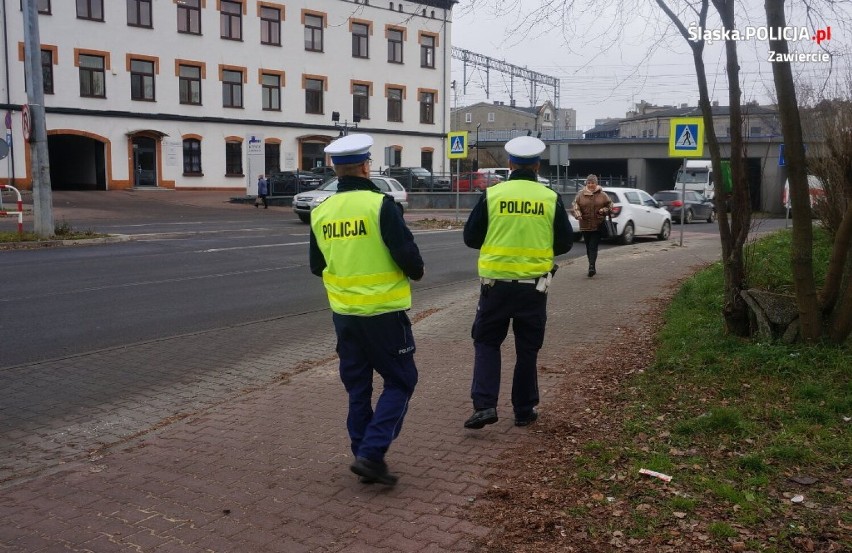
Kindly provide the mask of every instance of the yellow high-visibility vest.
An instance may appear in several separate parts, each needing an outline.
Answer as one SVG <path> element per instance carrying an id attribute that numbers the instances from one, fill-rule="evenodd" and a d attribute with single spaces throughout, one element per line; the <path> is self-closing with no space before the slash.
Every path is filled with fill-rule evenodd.
<path id="1" fill-rule="evenodd" d="M 533 181 L 511 180 L 496 185 L 485 190 L 488 214 L 488 228 L 484 243 L 480 250 L 478 272 L 481 277 L 497 279 L 525 279 L 541 277 L 553 268 L 553 226 L 557 197 L 556 192 Z"/>
<path id="2" fill-rule="evenodd" d="M 337 192 L 314 209 L 311 214 L 311 227 L 327 265 L 323 272 L 323 280 L 331 308 L 335 313 L 367 316 L 411 308 L 411 294 L 409 280 L 392 258 L 382 238 L 380 230 L 380 212 L 384 194 L 363 190 Z"/>

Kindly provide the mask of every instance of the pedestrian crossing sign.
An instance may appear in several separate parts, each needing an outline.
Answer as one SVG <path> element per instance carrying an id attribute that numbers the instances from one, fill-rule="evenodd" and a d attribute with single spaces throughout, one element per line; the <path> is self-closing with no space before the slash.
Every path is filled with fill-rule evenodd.
<path id="1" fill-rule="evenodd" d="M 703 151 L 704 125 L 702 118 L 671 118 L 670 123 L 669 146 L 669 157 L 703 157 Z"/>
<path id="2" fill-rule="evenodd" d="M 468 131 L 461 131 L 459 132 L 452 132 L 448 133 L 448 159 L 454 159 L 467 158 L 468 152 Z"/>

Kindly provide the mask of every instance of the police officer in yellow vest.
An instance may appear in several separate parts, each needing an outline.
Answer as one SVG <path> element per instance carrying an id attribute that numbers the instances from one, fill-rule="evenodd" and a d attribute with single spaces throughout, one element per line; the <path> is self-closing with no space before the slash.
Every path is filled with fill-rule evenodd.
<path id="1" fill-rule="evenodd" d="M 526 426 L 538 419 L 537 355 L 542 346 L 545 332 L 547 287 L 556 268 L 554 256 L 568 252 L 573 244 L 572 230 L 563 202 L 557 193 L 537 182 L 536 174 L 545 145 L 540 139 L 526 136 L 512 139 L 505 146 L 512 171 L 508 180 L 488 188 L 470 214 L 464 229 L 465 245 L 479 250 L 478 271 L 481 282 L 481 293 L 472 330 L 475 352 L 471 396 L 475 413 L 464 423 L 465 428 L 478 429 L 498 421 L 497 407 L 501 373 L 501 345 L 507 336 L 510 320 L 514 331 L 516 358 L 512 388 L 512 400 L 515 426 Z"/>
<path id="2" fill-rule="evenodd" d="M 340 376 L 349 396 L 347 427 L 355 460 L 350 467 L 363 483 L 396 484 L 397 477 L 389 472 L 384 459 L 390 444 L 398 435 L 418 378 L 414 360 L 415 344 L 406 310 L 412 306 L 409 279 L 420 280 L 424 273 L 424 264 L 413 238 L 392 198 L 382 193 L 370 180 L 370 149 L 374 140 L 365 134 L 353 134 L 338 139 L 324 149 L 330 155 L 339 179 L 338 191 L 311 212 L 310 265 L 312 273 L 322 277 L 332 311 L 336 334 Z M 374 369 L 383 378 L 383 389 L 373 409 L 372 398 Z"/>

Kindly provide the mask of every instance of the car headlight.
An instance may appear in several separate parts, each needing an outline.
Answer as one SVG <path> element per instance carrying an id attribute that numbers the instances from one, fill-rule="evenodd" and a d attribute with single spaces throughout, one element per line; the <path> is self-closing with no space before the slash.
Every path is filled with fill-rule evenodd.
<path id="1" fill-rule="evenodd" d="M 315 198 L 314 202 L 317 206 L 318 205 L 323 202 L 331 196 L 324 196 L 322 197 Z"/>

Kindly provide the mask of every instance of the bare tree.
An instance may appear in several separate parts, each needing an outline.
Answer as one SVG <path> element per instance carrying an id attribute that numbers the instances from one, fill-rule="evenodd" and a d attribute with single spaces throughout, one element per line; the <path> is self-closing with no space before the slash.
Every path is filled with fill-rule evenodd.
<path id="1" fill-rule="evenodd" d="M 772 67 L 784 139 L 793 222 L 791 260 L 802 338 L 806 341 L 813 342 L 821 338 L 825 329 L 830 340 L 836 343 L 845 342 L 852 330 L 852 266 L 850 250 L 852 243 L 852 202 L 848 202 L 834 238 L 832 253 L 825 283 L 821 295 L 818 295 L 813 267 L 813 226 L 802 125 L 791 64 L 788 60 L 789 48 L 786 40 L 770 40 L 770 49 L 782 55 L 782 61 L 776 61 Z M 849 190 L 852 177 L 852 167 L 845 171 L 842 166 L 849 153 L 842 149 L 851 130 L 840 127 L 833 133 L 830 125 L 826 137 L 830 148 L 842 147 L 834 155 L 841 168 L 837 175 L 831 177 L 835 186 L 839 184 L 843 190 Z M 767 27 L 781 28 L 787 26 L 783 0 L 765 0 Z M 831 145 L 832 140 L 839 141 Z"/>
<path id="2" fill-rule="evenodd" d="M 742 130 L 741 90 L 739 82 L 739 67 L 736 41 L 727 40 L 725 44 L 726 61 L 729 90 L 729 118 L 731 133 L 731 151 L 730 156 L 732 183 L 731 193 L 727 191 L 721 178 L 722 173 L 721 154 L 718 138 L 715 133 L 713 117 L 703 56 L 705 42 L 703 36 L 693 41 L 685 24 L 664 0 L 655 0 L 657 4 L 673 23 L 692 50 L 699 94 L 699 105 L 704 120 L 705 138 L 709 149 L 714 174 L 721 176 L 716 179 L 714 200 L 718 217 L 724 273 L 724 298 L 723 314 L 728 332 L 738 336 L 748 336 L 750 331 L 748 308 L 740 293 L 748 284 L 743 252 L 750 227 L 751 211 L 745 165 L 746 153 Z M 726 29 L 735 29 L 734 0 L 712 0 Z M 698 26 L 706 28 L 709 0 L 701 0 L 699 4 L 688 4 L 688 9 L 698 16 Z M 729 222 L 727 210 L 730 205 L 731 215 Z"/>

